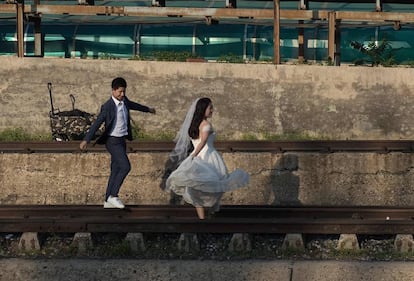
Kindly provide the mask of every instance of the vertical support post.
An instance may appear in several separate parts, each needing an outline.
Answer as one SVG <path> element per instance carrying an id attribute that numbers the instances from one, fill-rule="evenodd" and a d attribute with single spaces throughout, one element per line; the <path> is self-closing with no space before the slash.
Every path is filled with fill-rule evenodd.
<path id="1" fill-rule="evenodd" d="M 382 7 L 382 0 L 376 0 L 376 10 L 377 12 L 381 12 L 383 10 Z"/>
<path id="2" fill-rule="evenodd" d="M 134 54 L 134 56 L 139 57 L 141 56 L 141 24 L 138 24 L 138 26 L 135 26 L 135 32 L 134 30 L 135 35 Z"/>
<path id="3" fill-rule="evenodd" d="M 193 27 L 192 42 L 192 55 L 195 56 L 196 56 L 196 47 L 197 33 L 197 29 L 196 31 L 197 26 L 195 23 Z"/>
<path id="4" fill-rule="evenodd" d="M 66 36 L 64 36 L 65 40 L 64 47 L 65 45 L 65 56 L 63 57 L 67 58 L 71 58 L 72 56 L 72 51 L 75 51 L 73 50 L 72 49 L 72 37 Z"/>
<path id="5" fill-rule="evenodd" d="M 226 8 L 237 8 L 237 0 L 226 0 Z"/>
<path id="6" fill-rule="evenodd" d="M 280 64 L 280 0 L 274 0 L 274 32 L 273 36 L 274 40 L 274 64 Z"/>
<path id="7" fill-rule="evenodd" d="M 247 59 L 247 36 L 248 24 L 245 24 L 243 39 L 243 60 L 246 61 Z"/>
<path id="8" fill-rule="evenodd" d="M 301 63 L 305 62 L 304 61 L 304 49 L 305 51 L 304 42 L 304 28 L 300 26 L 303 25 L 304 21 L 303 20 L 299 20 L 298 23 L 299 23 L 298 34 L 298 61 Z"/>
<path id="9" fill-rule="evenodd" d="M 20 57 L 24 57 L 24 3 L 23 1 L 19 1 L 16 5 L 16 13 L 17 23 L 16 27 L 17 39 L 17 56 Z"/>
<path id="10" fill-rule="evenodd" d="M 76 42 L 78 27 L 78 25 L 76 25 L 74 30 L 73 32 L 71 46 L 71 57 L 76 58 Z"/>
<path id="11" fill-rule="evenodd" d="M 329 61 L 334 62 L 335 56 L 335 39 L 336 19 L 336 13 L 334 10 L 333 12 L 329 12 L 328 17 L 328 26 L 329 24 L 328 31 L 328 60 L 331 60 Z"/>
<path id="12" fill-rule="evenodd" d="M 41 18 L 37 16 L 32 19 L 34 23 L 34 33 L 35 31 L 34 38 L 34 55 L 37 56 L 43 57 L 44 55 L 44 37 L 42 36 L 41 29 Z"/>
<path id="13" fill-rule="evenodd" d="M 302 10 L 307 10 L 309 6 L 308 0 L 300 0 L 299 3 L 299 9 Z"/>
<path id="14" fill-rule="evenodd" d="M 303 63 L 305 59 L 305 45 L 304 30 L 303 26 L 304 22 L 303 20 L 299 20 L 298 23 L 299 24 L 298 31 L 298 61 L 299 63 Z M 300 0 L 299 9 L 302 10 L 308 10 L 309 7 L 308 2 L 307 0 Z"/>
<path id="15" fill-rule="evenodd" d="M 328 16 L 329 20 L 328 51 L 328 58 L 335 66 L 339 66 L 340 64 L 340 39 L 341 35 L 340 30 L 340 20 L 336 20 L 336 12 L 332 11 L 334 12 L 330 12 Z"/>
<path id="16" fill-rule="evenodd" d="M 259 60 L 260 52 L 258 52 L 257 47 L 258 49 L 257 38 L 257 26 L 254 26 L 254 33 L 252 37 L 252 56 L 254 61 Z"/>
<path id="17" fill-rule="evenodd" d="M 335 23 L 335 45 L 334 62 L 335 66 L 340 66 L 341 58 L 341 49 L 340 45 L 341 39 L 341 30 L 340 23 L 341 25 L 341 20 L 336 20 Z"/>

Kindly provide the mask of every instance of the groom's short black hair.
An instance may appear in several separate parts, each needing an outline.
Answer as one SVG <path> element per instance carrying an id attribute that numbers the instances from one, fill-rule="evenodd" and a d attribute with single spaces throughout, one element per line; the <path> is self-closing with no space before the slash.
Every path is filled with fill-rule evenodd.
<path id="1" fill-rule="evenodd" d="M 113 79 L 112 84 L 112 89 L 115 90 L 121 87 L 127 88 L 125 87 L 127 87 L 127 83 L 125 79 L 121 77 L 116 77 L 118 78 Z"/>

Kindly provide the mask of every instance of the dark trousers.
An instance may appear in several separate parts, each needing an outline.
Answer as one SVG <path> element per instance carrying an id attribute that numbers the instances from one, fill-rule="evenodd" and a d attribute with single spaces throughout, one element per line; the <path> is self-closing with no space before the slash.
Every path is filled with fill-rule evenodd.
<path id="1" fill-rule="evenodd" d="M 130 162 L 127 156 L 126 149 L 126 142 L 124 137 L 108 137 L 106 144 L 106 150 L 110 153 L 111 157 L 111 164 L 110 168 L 111 170 L 109 179 L 107 187 L 105 201 L 110 196 L 117 197 L 121 186 L 124 180 L 130 171 L 131 167 Z"/>

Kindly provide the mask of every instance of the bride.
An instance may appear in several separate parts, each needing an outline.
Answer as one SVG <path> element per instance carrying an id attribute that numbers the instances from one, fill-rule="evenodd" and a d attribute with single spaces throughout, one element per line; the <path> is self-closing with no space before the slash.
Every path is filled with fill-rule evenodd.
<path id="1" fill-rule="evenodd" d="M 173 171 L 166 181 L 166 190 L 170 190 L 183 197 L 186 202 L 195 206 L 199 219 L 205 219 L 205 208 L 210 208 L 211 213 L 219 210 L 220 200 L 224 192 L 239 188 L 248 184 L 249 180 L 249 175 L 242 170 L 238 169 L 229 174 L 225 164 L 221 156 L 214 147 L 215 132 L 208 119 L 212 117 L 213 111 L 213 105 L 210 98 L 205 97 L 197 99 L 193 102 L 179 131 L 175 140 L 176 145 L 170 156 L 172 160 L 181 163 L 175 171 Z M 191 142 L 194 148 L 188 157 L 188 148 Z"/>

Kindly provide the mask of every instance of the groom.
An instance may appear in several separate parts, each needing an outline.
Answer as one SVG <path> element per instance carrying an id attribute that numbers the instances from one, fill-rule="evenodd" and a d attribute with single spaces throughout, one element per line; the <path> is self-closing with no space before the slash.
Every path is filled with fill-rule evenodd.
<path id="1" fill-rule="evenodd" d="M 126 96 L 126 90 L 127 84 L 125 78 L 119 77 L 112 80 L 112 94 L 108 101 L 101 106 L 100 112 L 96 119 L 80 144 L 80 149 L 85 150 L 88 144 L 93 138 L 96 132 L 104 122 L 105 129 L 102 135 L 97 139 L 96 143 L 101 144 L 105 144 L 107 150 L 111 156 L 111 170 L 105 196 L 104 208 L 124 208 L 124 205 L 118 196 L 121 185 L 131 169 L 131 165 L 126 152 L 126 139 L 132 140 L 132 137 L 129 110 L 135 110 L 155 114 L 157 110 L 129 100 Z"/>

